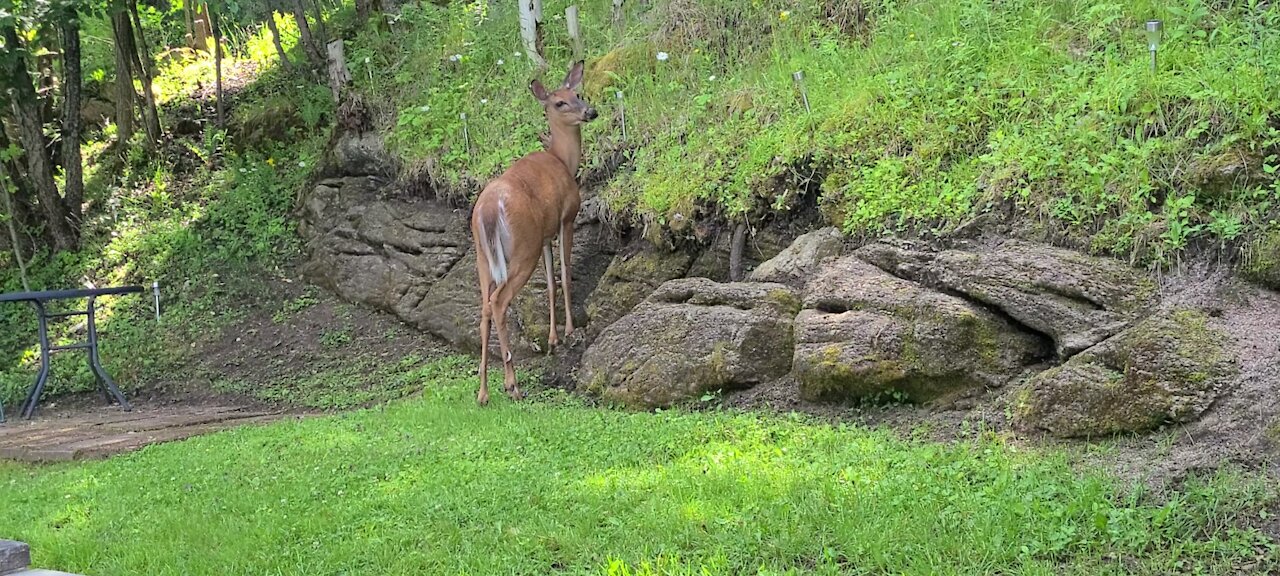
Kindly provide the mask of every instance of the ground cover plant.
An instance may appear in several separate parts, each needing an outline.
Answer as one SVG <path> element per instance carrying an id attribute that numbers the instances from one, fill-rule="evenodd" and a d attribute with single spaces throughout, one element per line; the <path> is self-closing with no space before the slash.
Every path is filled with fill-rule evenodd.
<path id="1" fill-rule="evenodd" d="M 341 415 L 246 428 L 144 450 L 104 462 L 44 467 L 0 465 L 0 533 L 32 542 L 39 564 L 91 574 L 340 574 L 345 573 L 564 574 L 977 574 L 1227 573 L 1232 569 L 1255 573 L 1276 568 L 1276 546 L 1248 524 L 1275 511 L 1274 487 L 1227 473 L 1189 481 L 1181 492 L 1159 495 L 1125 489 L 1101 475 L 1076 470 L 1068 453 L 1023 449 L 983 432 L 948 446 L 850 426 L 835 427 L 799 419 L 724 412 L 628 413 L 596 410 L 569 399 L 546 395 L 532 403 L 497 402 L 485 410 L 474 406 L 473 360 L 449 356 L 421 369 L 419 398 Z"/>

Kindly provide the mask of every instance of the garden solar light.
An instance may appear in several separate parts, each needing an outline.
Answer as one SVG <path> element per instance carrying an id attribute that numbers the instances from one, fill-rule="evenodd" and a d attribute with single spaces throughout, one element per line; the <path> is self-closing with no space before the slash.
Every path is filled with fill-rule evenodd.
<path id="1" fill-rule="evenodd" d="M 794 81 L 800 92 L 807 113 L 811 113 L 811 110 L 804 83 L 804 75 L 802 71 L 795 71 L 792 76 Z"/>
<path id="2" fill-rule="evenodd" d="M 160 306 L 160 291 L 158 281 L 153 281 L 152 288 L 154 299 L 154 309 L 157 322 L 160 322 L 161 307 Z"/>
<path id="3" fill-rule="evenodd" d="M 624 104 L 622 91 L 616 91 L 615 94 L 619 104 L 620 119 L 622 135 L 622 138 L 625 142 L 626 138 L 625 106 Z"/>
<path id="4" fill-rule="evenodd" d="M 1157 67 L 1157 53 L 1162 35 L 1163 25 L 1161 20 L 1151 20 L 1146 22 L 1145 29 L 1148 46 L 1151 57 L 1151 67 L 1154 72 Z"/>

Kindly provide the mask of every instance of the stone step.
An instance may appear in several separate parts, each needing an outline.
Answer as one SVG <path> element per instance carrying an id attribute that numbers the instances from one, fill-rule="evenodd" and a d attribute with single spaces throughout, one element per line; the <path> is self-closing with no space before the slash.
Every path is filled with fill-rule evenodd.
<path id="1" fill-rule="evenodd" d="M 0 540 L 0 575 L 7 575 L 27 569 L 30 563 L 30 550 L 27 544 L 20 542 L 8 540 Z"/>
<path id="2" fill-rule="evenodd" d="M 28 545 L 21 542 L 6 540 L 0 540 L 0 576 L 78 576 L 57 571 L 30 568 L 30 550 Z"/>

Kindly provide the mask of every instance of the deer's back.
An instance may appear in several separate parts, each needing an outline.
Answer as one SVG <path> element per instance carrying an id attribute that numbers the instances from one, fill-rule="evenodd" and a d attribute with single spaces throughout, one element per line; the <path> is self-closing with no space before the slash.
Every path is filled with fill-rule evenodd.
<path id="1" fill-rule="evenodd" d="M 562 162 L 548 151 L 538 151 L 519 159 L 505 172 L 486 186 L 477 202 L 477 206 L 501 203 L 511 214 L 523 214 L 528 217 L 519 219 L 540 228 L 544 237 L 552 237 L 558 232 L 560 223 L 575 216 L 580 206 L 580 197 L 576 181 Z"/>

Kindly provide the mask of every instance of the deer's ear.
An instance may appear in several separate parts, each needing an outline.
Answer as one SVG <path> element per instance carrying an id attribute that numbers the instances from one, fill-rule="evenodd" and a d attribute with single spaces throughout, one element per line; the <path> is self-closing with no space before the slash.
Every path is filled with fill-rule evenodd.
<path id="1" fill-rule="evenodd" d="M 583 76 L 584 61 L 578 61 L 572 66 L 567 75 L 562 86 L 564 89 L 572 89 L 581 84 Z"/>
<path id="2" fill-rule="evenodd" d="M 530 84 L 530 90 L 538 101 L 544 102 L 548 99 L 550 95 L 546 89 L 540 81 L 535 79 Z"/>

